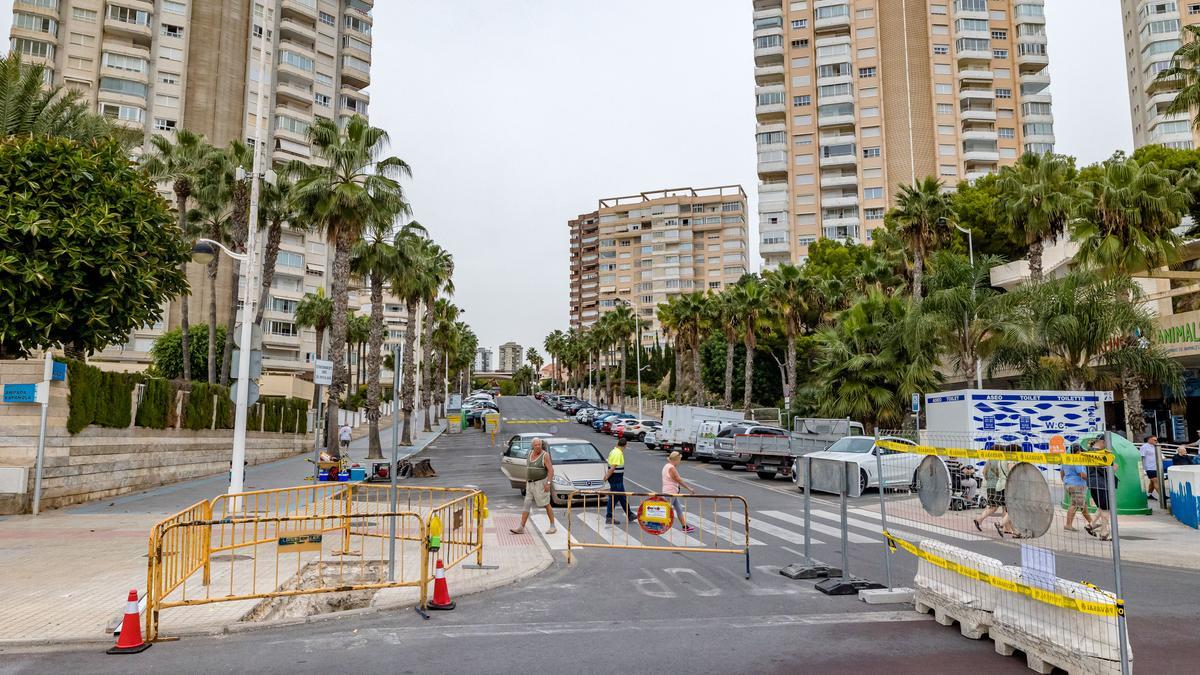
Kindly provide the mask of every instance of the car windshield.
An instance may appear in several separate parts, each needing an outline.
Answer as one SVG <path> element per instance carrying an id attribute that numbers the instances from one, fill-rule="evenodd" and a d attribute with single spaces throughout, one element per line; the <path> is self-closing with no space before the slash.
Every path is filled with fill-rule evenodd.
<path id="1" fill-rule="evenodd" d="M 826 451 L 830 452 L 857 453 L 869 453 L 874 445 L 874 438 L 861 438 L 847 437 L 839 440 L 830 446 Z"/>
<path id="2" fill-rule="evenodd" d="M 595 447 L 589 443 L 582 442 L 574 443 L 551 443 L 550 448 L 552 463 L 581 463 L 602 462 L 606 461 Z"/>

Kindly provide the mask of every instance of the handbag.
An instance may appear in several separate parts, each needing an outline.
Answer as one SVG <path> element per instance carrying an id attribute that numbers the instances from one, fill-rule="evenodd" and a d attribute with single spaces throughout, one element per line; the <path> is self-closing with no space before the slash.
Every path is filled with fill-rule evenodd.
<path id="1" fill-rule="evenodd" d="M 542 464 L 538 465 L 529 464 L 528 469 L 528 475 L 527 480 L 530 482 L 540 481 L 546 479 L 548 476 L 548 471 L 545 466 L 544 461 L 544 454 L 539 458 L 543 458 Z"/>

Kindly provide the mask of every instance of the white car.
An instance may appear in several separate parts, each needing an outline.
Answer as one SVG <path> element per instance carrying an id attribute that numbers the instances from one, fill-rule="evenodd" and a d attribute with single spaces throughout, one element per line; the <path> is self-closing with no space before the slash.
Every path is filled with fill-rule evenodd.
<path id="1" fill-rule="evenodd" d="M 657 446 L 657 431 L 647 431 L 642 439 L 645 446 L 649 449 L 655 449 Z"/>
<path id="2" fill-rule="evenodd" d="M 803 490 L 804 479 L 800 469 L 800 463 L 809 457 L 816 459 L 829 459 L 857 463 L 859 471 L 860 492 L 865 492 L 868 487 L 878 487 L 877 465 L 882 467 L 885 482 L 888 487 L 906 487 L 913 483 L 916 470 L 922 459 L 922 454 L 904 453 L 877 447 L 875 443 L 875 438 L 870 436 L 847 436 L 837 441 L 826 450 L 808 454 L 793 461 L 792 472 L 793 480 L 799 489 Z M 917 444 L 906 438 L 888 436 L 880 439 L 909 445 Z"/>

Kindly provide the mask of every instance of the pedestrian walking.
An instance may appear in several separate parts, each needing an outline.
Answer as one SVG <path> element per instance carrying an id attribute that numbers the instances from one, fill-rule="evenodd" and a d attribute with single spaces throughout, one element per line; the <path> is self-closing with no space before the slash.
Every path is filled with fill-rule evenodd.
<path id="1" fill-rule="evenodd" d="M 1156 499 L 1159 486 L 1157 451 L 1158 440 L 1156 436 L 1152 435 L 1145 436 L 1144 442 L 1139 448 L 1139 453 L 1141 456 L 1143 469 L 1148 481 L 1148 485 L 1147 490 L 1149 498 Z"/>
<path id="2" fill-rule="evenodd" d="M 545 534 L 553 534 L 557 532 L 549 491 L 554 477 L 554 469 L 544 439 L 536 437 L 531 444 L 531 450 L 527 460 L 528 469 L 521 520 L 518 528 L 509 528 L 513 534 L 523 534 L 534 505 L 545 508 L 549 521 L 549 528 Z"/>
<path id="3" fill-rule="evenodd" d="M 681 453 L 677 451 L 671 451 L 667 461 L 662 470 L 662 494 L 671 496 L 670 502 L 675 513 L 678 517 L 683 532 L 688 533 L 695 531 L 694 527 L 686 524 L 685 509 L 676 497 L 683 488 L 694 494 L 695 490 L 684 481 L 678 472 L 677 467 L 682 459 Z"/>
<path id="4" fill-rule="evenodd" d="M 1087 471 L 1087 482 L 1089 491 L 1098 509 L 1091 525 L 1085 526 L 1085 530 L 1091 535 L 1105 541 L 1111 540 L 1111 514 L 1110 509 L 1116 495 L 1110 495 L 1107 484 L 1106 472 L 1113 470 L 1114 466 L 1100 467 L 1088 466 Z M 1089 452 L 1104 453 L 1107 448 L 1105 439 L 1099 436 L 1090 442 Z M 1117 477 L 1114 470 L 1113 481 L 1114 491 L 1117 483 Z"/>
<path id="5" fill-rule="evenodd" d="M 615 447 L 610 452 L 607 459 L 608 467 L 605 478 L 608 482 L 610 492 L 617 493 L 625 493 L 624 483 L 625 461 L 624 453 L 627 443 L 626 438 L 619 438 Z M 622 510 L 627 513 L 630 522 L 636 521 L 636 514 L 630 509 L 626 494 L 615 494 L 608 497 L 605 524 L 614 524 L 613 511 L 614 502 L 620 506 Z"/>
<path id="6" fill-rule="evenodd" d="M 1079 465 L 1069 465 L 1065 464 L 1061 466 L 1062 480 L 1069 498 L 1065 525 L 1065 529 L 1071 531 L 1077 531 L 1073 524 L 1075 513 L 1080 512 L 1087 523 L 1086 527 L 1092 527 L 1094 522 L 1087 509 L 1088 477 L 1086 467 Z M 1081 452 L 1081 448 L 1076 444 L 1072 444 L 1070 451 L 1073 454 Z"/>
<path id="7" fill-rule="evenodd" d="M 982 531 L 982 522 L 993 516 L 1002 517 L 1002 522 L 995 525 L 997 532 L 1002 538 L 1007 535 L 1017 538 L 1022 537 L 1012 529 L 1006 506 L 1005 492 L 1010 467 L 1008 462 L 1000 460 L 988 460 L 984 468 L 984 477 L 987 500 L 987 506 L 979 518 L 972 520 L 977 530 Z M 1011 451 L 1010 446 L 998 446 L 995 450 Z"/>

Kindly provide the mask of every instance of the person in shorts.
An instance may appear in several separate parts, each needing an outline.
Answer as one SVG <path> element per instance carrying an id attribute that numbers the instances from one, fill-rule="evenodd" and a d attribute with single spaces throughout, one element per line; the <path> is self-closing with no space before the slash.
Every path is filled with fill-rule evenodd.
<path id="1" fill-rule="evenodd" d="M 668 460 L 662 471 L 662 494 L 671 497 L 670 501 L 673 509 L 678 518 L 683 532 L 690 533 L 695 531 L 695 527 L 686 524 L 685 510 L 675 495 L 680 494 L 680 489 L 685 489 L 694 494 L 695 490 L 685 483 L 678 472 L 677 467 L 682 459 L 681 452 L 674 451 L 669 454 Z"/>
<path id="2" fill-rule="evenodd" d="M 1148 486 L 1147 490 L 1149 498 L 1153 499 L 1157 499 L 1157 493 L 1159 489 L 1157 450 L 1158 441 L 1157 437 L 1153 435 L 1145 436 L 1144 442 L 1139 448 L 1139 453 L 1141 457 L 1143 469 L 1148 480 Z"/>
<path id="3" fill-rule="evenodd" d="M 979 518 L 972 520 L 977 530 L 982 531 L 982 522 L 995 515 L 1002 518 L 1002 522 L 995 525 L 998 533 L 1002 538 L 1006 535 L 1021 538 L 1012 528 L 1006 507 L 1005 494 L 1009 469 L 1009 463 L 1001 460 L 988 460 L 984 468 L 984 476 L 987 499 L 987 506 Z M 1001 445 L 993 449 L 1002 451 L 1014 451 L 1013 446 Z M 1019 451 L 1020 447 L 1016 446 L 1015 450 Z"/>
<path id="4" fill-rule="evenodd" d="M 550 496 L 550 491 L 554 475 L 554 470 L 544 438 L 535 438 L 531 444 L 531 450 L 527 461 L 528 471 L 520 525 L 516 528 L 509 528 L 513 534 L 523 534 L 533 506 L 545 508 L 549 521 L 549 529 L 544 533 L 553 534 L 557 532 Z"/>
<path id="5" fill-rule="evenodd" d="M 1075 513 L 1080 512 L 1087 523 L 1089 529 L 1093 524 L 1093 520 L 1087 509 L 1088 486 L 1087 479 L 1087 471 L 1084 466 L 1063 464 L 1061 468 L 1063 484 L 1067 493 L 1069 502 L 1067 510 L 1065 529 L 1071 531 L 1078 531 L 1073 524 Z M 1077 444 L 1073 444 L 1070 451 L 1072 454 L 1080 452 L 1081 448 Z"/>

